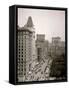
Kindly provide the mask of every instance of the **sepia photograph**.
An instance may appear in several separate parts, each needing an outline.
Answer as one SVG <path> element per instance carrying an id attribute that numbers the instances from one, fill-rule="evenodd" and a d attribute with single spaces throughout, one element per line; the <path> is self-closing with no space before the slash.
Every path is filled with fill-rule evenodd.
<path id="1" fill-rule="evenodd" d="M 66 69 L 65 52 L 65 10 L 53 10 L 43 9 L 21 8 L 17 8 L 17 31 L 16 29 L 17 35 L 17 82 L 22 82 L 39 81 L 50 81 L 66 80 Z"/>

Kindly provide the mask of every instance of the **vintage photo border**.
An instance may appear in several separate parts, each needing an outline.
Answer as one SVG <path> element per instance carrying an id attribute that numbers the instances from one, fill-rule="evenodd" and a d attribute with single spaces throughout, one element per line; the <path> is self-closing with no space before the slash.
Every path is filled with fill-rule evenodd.
<path id="1" fill-rule="evenodd" d="M 16 85 L 20 84 L 18 85 L 23 84 L 30 84 L 43 83 L 50 83 L 63 82 L 67 82 L 67 8 L 51 7 L 47 7 L 39 6 L 34 6 L 20 5 L 15 5 L 15 32 L 14 32 L 16 36 L 15 37 L 15 41 L 14 39 L 15 43 L 14 42 L 15 49 L 14 47 L 15 51 L 14 49 L 15 56 L 14 54 L 15 62 L 15 81 Z M 66 76 L 66 79 L 64 80 L 46 80 L 42 81 L 44 80 L 40 81 L 32 81 L 18 82 L 17 79 L 17 31 L 18 17 L 18 8 L 23 8 L 36 9 L 50 10 L 56 10 L 65 11 L 65 64 L 66 74 L 65 72 Z"/>

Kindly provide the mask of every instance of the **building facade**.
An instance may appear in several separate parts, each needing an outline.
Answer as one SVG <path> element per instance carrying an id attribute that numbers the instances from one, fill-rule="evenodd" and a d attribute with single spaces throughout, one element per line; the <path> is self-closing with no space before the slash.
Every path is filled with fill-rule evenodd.
<path id="1" fill-rule="evenodd" d="M 18 65 L 18 69 L 17 72 L 18 70 L 17 76 L 18 74 L 18 81 L 20 82 L 29 80 L 28 79 L 28 75 L 31 69 L 31 64 L 35 58 L 35 33 L 33 24 L 32 19 L 33 18 L 29 17 L 26 25 L 23 26 L 25 27 L 18 28 L 18 40 L 17 38 L 18 46 L 17 44 L 18 51 L 17 49 L 18 55 L 17 53 L 18 59 L 17 57 Z"/>
<path id="2" fill-rule="evenodd" d="M 59 37 L 54 37 L 53 36 L 52 41 L 50 48 L 51 55 L 52 57 L 58 55 L 64 54 L 65 52 L 65 42 L 60 40 L 62 39 Z"/>
<path id="3" fill-rule="evenodd" d="M 36 44 L 37 54 L 37 59 L 38 61 L 45 60 L 46 54 L 47 56 L 48 48 L 48 42 L 49 41 L 45 40 L 45 35 L 43 34 L 37 34 Z"/>

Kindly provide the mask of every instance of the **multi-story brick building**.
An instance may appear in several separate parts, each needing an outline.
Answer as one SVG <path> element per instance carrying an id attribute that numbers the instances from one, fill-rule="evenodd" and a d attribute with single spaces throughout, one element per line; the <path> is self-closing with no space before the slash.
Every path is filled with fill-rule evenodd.
<path id="1" fill-rule="evenodd" d="M 48 44 L 49 44 L 47 40 L 45 40 L 45 35 L 43 34 L 37 34 L 36 44 L 37 54 L 37 59 L 38 61 L 42 60 L 46 60 L 44 58 L 46 57 L 48 50 Z"/>
<path id="2" fill-rule="evenodd" d="M 52 57 L 58 55 L 64 54 L 65 52 L 65 42 L 60 40 L 62 39 L 59 37 L 54 37 L 53 36 L 52 41 L 50 48 L 51 55 Z"/>
<path id="3" fill-rule="evenodd" d="M 29 17 L 27 22 L 28 23 L 23 26 L 25 27 L 18 28 L 18 32 L 17 30 L 18 34 L 17 43 L 17 54 L 18 58 L 17 56 L 18 66 L 18 71 L 17 69 L 18 73 L 17 71 L 18 79 L 19 82 L 28 80 L 28 75 L 30 71 L 31 67 L 31 64 L 32 62 L 35 58 L 35 35 L 34 26 L 32 20 L 32 19 L 33 18 Z"/>

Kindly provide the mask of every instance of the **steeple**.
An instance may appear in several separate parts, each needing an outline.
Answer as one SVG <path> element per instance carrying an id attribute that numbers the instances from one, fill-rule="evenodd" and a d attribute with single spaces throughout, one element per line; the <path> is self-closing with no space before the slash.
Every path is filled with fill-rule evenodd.
<path id="1" fill-rule="evenodd" d="M 28 18 L 27 25 L 26 23 L 27 27 L 33 27 L 34 25 L 33 24 L 32 17 L 30 15 Z"/>
<path id="2" fill-rule="evenodd" d="M 34 25 L 32 19 L 31 15 L 30 17 L 29 15 L 28 20 L 27 22 L 22 29 L 31 31 L 32 33 L 34 30 Z"/>

